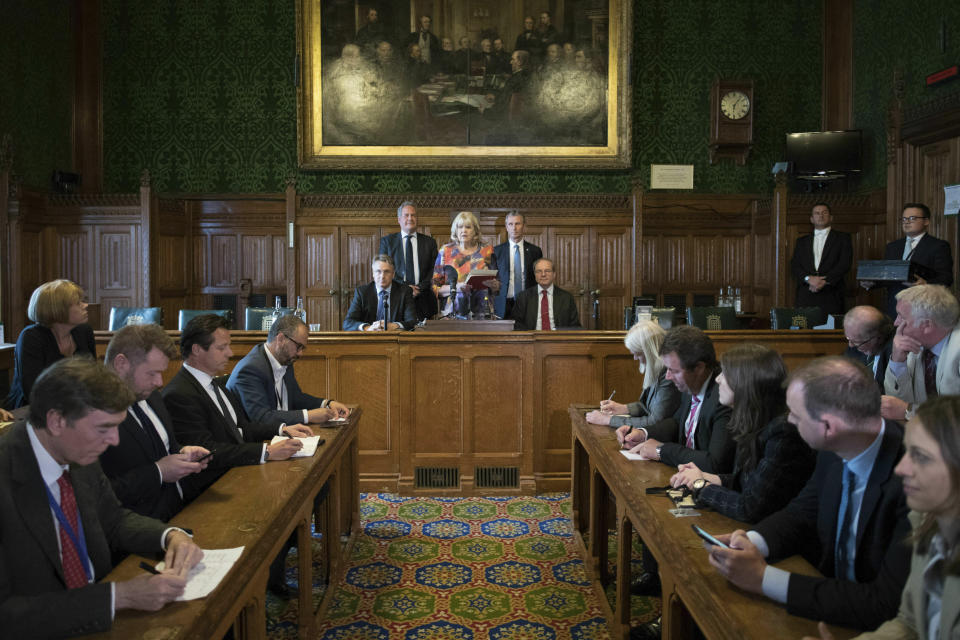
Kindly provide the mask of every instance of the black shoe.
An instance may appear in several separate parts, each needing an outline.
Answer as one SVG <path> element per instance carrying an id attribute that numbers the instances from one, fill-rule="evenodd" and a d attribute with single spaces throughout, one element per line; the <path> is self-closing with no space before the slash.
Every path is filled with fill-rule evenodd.
<path id="1" fill-rule="evenodd" d="M 631 580 L 630 589 L 631 595 L 660 597 L 662 592 L 661 582 L 658 574 L 646 571 Z"/>
<path id="2" fill-rule="evenodd" d="M 662 632 L 662 627 L 661 618 L 658 618 L 651 622 L 631 628 L 629 636 L 631 640 L 660 640 Z"/>

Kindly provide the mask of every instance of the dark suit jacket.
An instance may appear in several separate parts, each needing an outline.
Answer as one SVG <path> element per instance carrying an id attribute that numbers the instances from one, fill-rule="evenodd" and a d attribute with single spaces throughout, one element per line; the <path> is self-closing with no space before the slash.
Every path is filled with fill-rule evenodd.
<path id="1" fill-rule="evenodd" d="M 182 508 L 183 504 L 175 483 L 162 483 L 156 463 L 157 458 L 149 436 L 128 410 L 127 417 L 119 426 L 119 444 L 108 448 L 99 458 L 105 475 L 109 478 L 115 494 L 124 506 L 140 514 L 164 521 L 168 520 Z M 147 402 L 163 423 L 169 439 L 169 452 L 178 453 L 181 447 L 175 438 L 172 419 L 158 390 L 148 397 Z"/>
<path id="2" fill-rule="evenodd" d="M 428 32 L 428 38 L 430 45 L 431 63 L 435 63 L 437 54 L 442 50 L 439 39 L 432 32 Z M 418 30 L 408 34 L 407 38 L 405 39 L 404 44 L 408 46 L 411 44 L 419 44 L 420 40 L 420 31 Z M 404 51 L 402 55 L 406 56 L 406 51 Z"/>
<path id="3" fill-rule="evenodd" d="M 824 245 L 819 268 L 815 268 L 813 248 L 814 235 L 805 235 L 798 239 L 791 262 L 792 273 L 797 282 L 795 307 L 813 306 L 821 308 L 826 314 L 839 314 L 844 312 L 845 276 L 852 264 L 852 242 L 849 234 L 831 229 Z M 818 275 L 826 278 L 827 283 L 819 292 L 813 293 L 803 279 L 806 275 Z"/>
<path id="4" fill-rule="evenodd" d="M 296 424 L 303 422 L 303 411 L 322 407 L 326 399 L 313 396 L 302 391 L 296 379 L 293 366 L 289 364 L 283 378 L 286 389 L 289 410 L 285 411 L 276 409 L 277 405 L 273 371 L 265 351 L 265 344 L 258 344 L 235 366 L 225 386 L 241 401 L 246 414 L 251 421 L 271 425 L 276 431 L 281 423 Z"/>
<path id="5" fill-rule="evenodd" d="M 405 264 L 403 250 L 403 239 L 401 231 L 383 237 L 380 242 L 379 253 L 390 255 L 394 260 L 396 267 L 396 279 L 403 283 L 420 285 L 421 294 L 414 299 L 418 320 L 433 317 L 437 312 L 437 300 L 432 288 L 433 269 L 437 258 L 438 252 L 436 241 L 430 236 L 417 232 L 417 254 L 419 265 L 419 274 L 420 278 L 418 283 L 411 282 L 413 275 L 405 273 Z"/>
<path id="6" fill-rule="evenodd" d="M 500 290 L 494 300 L 495 314 L 504 319 L 510 279 L 510 243 L 508 241 L 494 246 L 494 258 L 497 270 L 497 278 L 501 283 Z M 523 245 L 523 267 L 524 281 L 521 285 L 521 291 L 536 285 L 534 274 L 533 263 L 543 257 L 542 251 L 539 247 L 524 240 Z"/>
<path id="7" fill-rule="evenodd" d="M 3 636 L 13 638 L 65 637 L 109 630 L 112 624 L 110 613 L 111 589 L 108 583 L 97 583 L 69 590 L 65 586 L 56 531 L 36 458 L 30 445 L 24 422 L 17 422 L 0 439 L 0 618 L 3 622 Z M 161 552 L 161 537 L 167 525 L 153 519 L 143 517 L 121 507 L 99 465 L 95 463 L 83 466 L 71 465 L 70 471 L 89 555 L 95 571 L 95 579 L 102 579 L 111 569 L 111 549 L 141 553 Z"/>
<path id="8" fill-rule="evenodd" d="M 237 416 L 238 427 L 243 430 L 242 439 L 194 376 L 182 367 L 161 393 L 171 416 L 178 441 L 184 445 L 199 445 L 214 453 L 207 468 L 202 472 L 185 477 L 180 482 L 188 502 L 218 479 L 221 475 L 234 466 L 259 464 L 262 453 L 262 442 L 278 434 L 278 426 L 250 422 L 240 402 L 232 392 L 222 387 Z"/>
<path id="9" fill-rule="evenodd" d="M 358 331 L 362 324 L 369 324 L 376 321 L 378 306 L 378 291 L 376 283 L 372 282 L 356 288 L 354 296 L 343 324 L 343 330 L 348 331 Z M 394 281 L 391 286 L 390 295 L 389 322 L 396 322 L 402 325 L 405 330 L 412 330 L 416 324 L 417 320 L 414 304 L 414 299 L 409 288 Z"/>
<path id="10" fill-rule="evenodd" d="M 879 387 L 881 394 L 886 393 L 884 387 L 885 374 L 891 353 L 892 347 L 892 335 L 879 354 L 879 360 L 876 372 L 873 372 L 873 376 Z M 872 371 L 872 358 L 868 363 L 868 357 L 855 348 L 848 346 L 844 353 L 845 356 L 863 364 Z"/>
<path id="11" fill-rule="evenodd" d="M 708 383 L 697 419 L 697 424 L 694 436 L 695 449 L 690 449 L 685 446 L 685 429 L 692 401 L 692 394 L 686 393 L 682 394 L 679 407 L 673 416 L 647 428 L 648 436 L 662 442 L 661 457 L 662 462 L 673 467 L 686 462 L 693 462 L 702 470 L 713 474 L 729 473 L 733 470 L 736 447 L 735 441 L 728 435 L 727 426 L 730 417 L 731 409 L 719 403 L 719 392 L 714 373 Z"/>
<path id="12" fill-rule="evenodd" d="M 16 344 L 14 377 L 6 403 L 7 408 L 17 408 L 29 404 L 29 397 L 33 384 L 44 369 L 63 358 L 54 335 L 48 327 L 38 324 L 33 324 L 23 329 L 19 336 Z M 97 356 L 93 330 L 88 324 L 81 324 L 70 330 L 76 345 L 75 355 Z"/>
<path id="13" fill-rule="evenodd" d="M 858 521 L 855 564 L 856 583 L 835 578 L 834 554 L 842 486 L 842 459 L 830 452 L 819 452 L 813 475 L 801 492 L 788 506 L 760 522 L 756 528 L 768 545 L 771 563 L 799 552 L 822 573 L 823 578 L 791 574 L 786 607 L 791 614 L 859 629 L 873 629 L 895 614 L 909 570 L 911 549 L 903 540 L 911 532 L 901 481 L 892 471 L 903 453 L 903 429 L 899 424 L 888 421 L 880 449 L 864 494 Z"/>
<path id="14" fill-rule="evenodd" d="M 928 284 L 940 284 L 949 287 L 953 284 L 953 264 L 951 248 L 948 242 L 934 237 L 927 232 L 914 249 L 910 261 L 933 270 L 936 275 L 926 279 Z M 890 317 L 896 319 L 896 295 L 906 287 L 898 283 L 889 283 L 887 287 L 887 312 Z M 902 259 L 906 238 L 901 238 L 886 245 L 884 260 L 898 260 Z"/>
<path id="15" fill-rule="evenodd" d="M 516 297 L 512 317 L 515 321 L 514 330 L 536 330 L 537 317 L 540 312 L 539 291 L 539 285 L 526 289 Z M 579 321 L 579 317 L 575 301 L 572 295 L 560 288 L 554 285 L 553 306 L 554 321 L 557 329 L 572 328 L 582 328 Z"/>

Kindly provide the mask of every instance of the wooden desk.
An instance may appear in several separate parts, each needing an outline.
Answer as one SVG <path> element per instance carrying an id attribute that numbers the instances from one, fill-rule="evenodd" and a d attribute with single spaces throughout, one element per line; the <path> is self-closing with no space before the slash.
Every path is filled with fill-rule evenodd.
<path id="1" fill-rule="evenodd" d="M 603 604 L 608 604 L 601 585 L 610 580 L 607 563 L 610 498 L 614 499 L 617 539 L 615 610 L 609 618 L 613 637 L 626 639 L 629 635 L 631 538 L 636 530 L 658 561 L 662 585 L 663 640 L 690 638 L 691 616 L 708 639 L 787 638 L 798 640 L 805 635 L 818 636 L 816 622 L 788 614 L 783 606 L 733 587 L 709 565 L 708 554 L 690 526 L 692 522 L 712 533 L 725 533 L 749 526 L 708 510 L 701 511 L 702 516 L 676 518 L 668 511 L 674 504 L 663 495 L 645 495 L 646 488 L 667 486 L 673 469 L 658 462 L 630 461 L 621 455 L 614 428 L 587 424 L 583 414 L 597 406 L 571 405 L 568 410 L 572 426 L 572 515 L 574 532 L 596 584 Z M 816 570 L 798 555 L 776 565 L 791 571 L 816 575 Z M 833 628 L 838 638 L 851 638 L 856 631 Z"/>
<path id="2" fill-rule="evenodd" d="M 359 518 L 357 439 L 360 410 L 355 408 L 347 424 L 334 428 L 314 428 L 326 441 L 313 457 L 233 468 L 170 521 L 174 525 L 194 529 L 196 544 L 206 549 L 245 547 L 241 557 L 214 592 L 204 599 L 171 603 L 158 612 L 118 611 L 111 632 L 92 637 L 131 639 L 221 638 L 232 625 L 237 640 L 265 638 L 265 593 L 269 566 L 293 531 L 297 531 L 299 552 L 299 637 L 308 637 L 325 611 L 346 566 Z M 323 533 L 322 544 L 327 587 L 319 607 L 314 611 L 310 524 L 317 495 L 327 482 L 330 490 L 315 517 Z M 144 572 L 138 568 L 141 556 L 130 556 L 114 569 L 104 580 L 126 580 Z"/>

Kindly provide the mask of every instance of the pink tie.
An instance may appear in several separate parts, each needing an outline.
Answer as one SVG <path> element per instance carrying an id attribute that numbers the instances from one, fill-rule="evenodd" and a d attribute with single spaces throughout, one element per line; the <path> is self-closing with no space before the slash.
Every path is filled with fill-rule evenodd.
<path id="1" fill-rule="evenodd" d="M 700 403 L 700 398 L 696 395 L 693 394 L 685 432 L 686 436 L 686 447 L 692 449 L 694 448 L 694 431 L 696 424 L 696 417 L 697 409 Z"/>
<path id="2" fill-rule="evenodd" d="M 61 546 L 62 565 L 67 588 L 71 589 L 85 586 L 88 582 L 81 558 L 77 549 L 64 527 L 60 526 L 59 531 Z M 78 511 L 74 492 L 68 473 L 64 472 L 58 480 L 61 495 L 60 508 L 73 530 L 79 536 L 78 517 Z"/>

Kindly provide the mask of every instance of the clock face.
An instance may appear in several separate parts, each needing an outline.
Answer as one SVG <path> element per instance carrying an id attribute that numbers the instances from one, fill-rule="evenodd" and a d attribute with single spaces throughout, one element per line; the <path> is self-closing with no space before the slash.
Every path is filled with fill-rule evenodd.
<path id="1" fill-rule="evenodd" d="M 749 97 L 741 91 L 731 91 L 722 96 L 720 103 L 720 110 L 723 115 L 732 120 L 739 120 L 745 117 L 749 113 L 751 105 Z"/>

